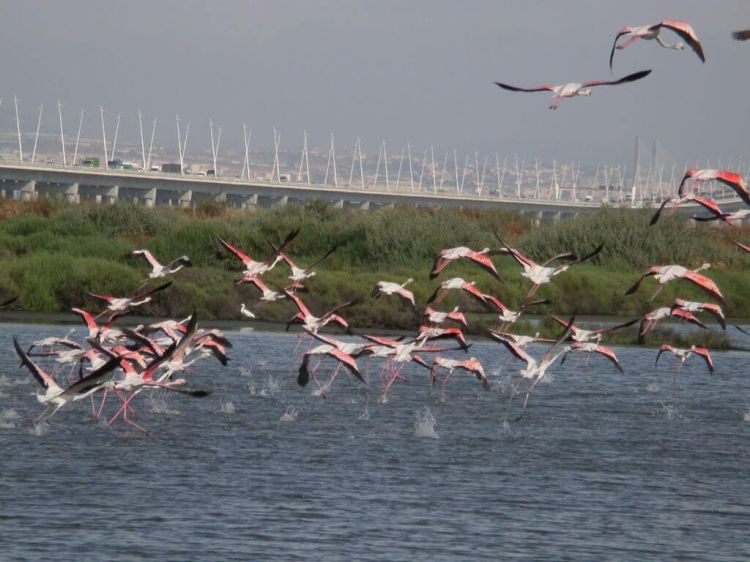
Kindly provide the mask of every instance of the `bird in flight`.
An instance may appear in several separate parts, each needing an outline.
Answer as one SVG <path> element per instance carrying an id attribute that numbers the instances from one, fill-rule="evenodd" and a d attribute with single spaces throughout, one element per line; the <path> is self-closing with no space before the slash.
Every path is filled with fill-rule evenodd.
<path id="1" fill-rule="evenodd" d="M 616 85 L 639 80 L 650 74 L 651 69 L 640 71 L 623 77 L 617 80 L 607 81 L 592 81 L 581 83 L 570 83 L 559 85 L 549 85 L 532 88 L 522 88 L 498 82 L 494 83 L 501 88 L 512 91 L 521 92 L 530 92 L 549 91 L 553 93 L 553 100 L 548 109 L 556 109 L 564 98 L 579 96 L 590 96 L 592 93 L 592 87 L 608 85 Z"/>
<path id="2" fill-rule="evenodd" d="M 651 25 L 626 27 L 619 31 L 615 38 L 610 55 L 610 69 L 612 69 L 613 58 L 616 49 L 621 50 L 627 47 L 640 39 L 649 40 L 655 40 L 661 47 L 670 49 L 681 50 L 685 50 L 685 44 L 681 41 L 674 44 L 669 44 L 663 41 L 660 36 L 662 29 L 668 29 L 673 31 L 679 35 L 693 50 L 701 60 L 705 64 L 705 58 L 701 44 L 694 31 L 688 23 L 674 20 L 668 20 Z M 618 45 L 618 40 L 622 37 L 627 37 L 627 40 Z"/>

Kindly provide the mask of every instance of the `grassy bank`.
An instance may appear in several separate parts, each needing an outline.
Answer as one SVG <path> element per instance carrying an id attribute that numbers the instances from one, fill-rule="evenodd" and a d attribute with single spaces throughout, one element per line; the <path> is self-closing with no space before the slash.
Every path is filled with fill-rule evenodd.
<path id="1" fill-rule="evenodd" d="M 671 285 L 653 302 L 646 302 L 654 290 L 654 283 L 648 280 L 636 295 L 625 296 L 625 291 L 649 265 L 676 263 L 694 268 L 707 261 L 714 265 L 708 273 L 720 286 L 728 302 L 727 314 L 738 317 L 750 317 L 747 268 L 750 258 L 733 245 L 735 239 L 750 240 L 747 229 L 693 226 L 678 218 L 648 227 L 649 212 L 608 209 L 569 221 L 534 227 L 522 216 L 495 211 L 443 209 L 386 209 L 370 212 L 348 212 L 317 204 L 240 212 L 213 203 L 194 210 L 152 209 L 129 205 L 102 206 L 61 204 L 48 201 L 26 202 L 0 202 L 0 297 L 19 294 L 18 308 L 29 311 L 60 312 L 75 306 L 96 310 L 99 304 L 86 295 L 86 291 L 117 295 L 130 294 L 147 275 L 144 261 L 128 257 L 132 250 L 145 247 L 165 261 L 186 253 L 196 266 L 177 273 L 173 287 L 141 311 L 145 314 L 181 316 L 194 307 L 203 318 L 239 318 L 239 303 L 256 304 L 259 293 L 252 287 L 234 285 L 241 272 L 240 262 L 219 246 L 217 236 L 225 239 L 253 257 L 266 257 L 270 249 L 266 240 L 281 241 L 291 229 L 302 228 L 289 250 L 293 259 L 303 265 L 312 262 L 336 244 L 338 248 L 308 283 L 310 292 L 304 297 L 314 311 L 323 311 L 347 299 L 362 299 L 345 314 L 355 327 L 408 328 L 414 323 L 415 313 L 395 300 L 372 301 L 368 295 L 377 281 L 415 279 L 411 287 L 422 306 L 441 279 L 457 276 L 475 280 L 482 290 L 494 294 L 510 307 L 518 307 L 529 287 L 512 258 L 497 256 L 493 259 L 504 280 L 502 284 L 470 264 L 452 264 L 434 283 L 427 278 L 434 257 L 440 248 L 463 245 L 477 249 L 499 247 L 493 232 L 498 232 L 504 241 L 540 260 L 567 250 L 585 254 L 603 241 L 605 250 L 594 260 L 561 275 L 537 293 L 553 302 L 547 309 L 561 314 L 578 313 L 632 316 L 671 302 L 676 295 L 693 300 L 707 300 L 700 292 L 682 281 Z M 258 312 L 259 319 L 286 322 L 294 310 L 284 301 L 263 306 Z M 265 277 L 271 287 L 283 286 L 289 269 L 279 266 Z M 443 305 L 463 304 L 471 311 L 481 311 L 477 304 L 452 295 Z M 489 315 L 476 315 L 475 330 L 494 323 Z"/>

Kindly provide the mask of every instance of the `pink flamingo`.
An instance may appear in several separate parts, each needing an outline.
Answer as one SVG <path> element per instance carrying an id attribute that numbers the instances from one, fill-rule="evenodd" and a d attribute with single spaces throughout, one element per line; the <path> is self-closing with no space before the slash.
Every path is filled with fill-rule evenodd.
<path id="1" fill-rule="evenodd" d="M 554 315 L 548 315 L 556 322 L 562 326 L 570 329 L 571 335 L 570 339 L 574 342 L 581 343 L 586 343 L 591 342 L 596 343 L 600 343 L 603 335 L 616 330 L 631 326 L 640 321 L 637 318 L 627 322 L 613 326 L 591 330 L 587 330 L 575 325 L 570 325 L 564 320 Z"/>
<path id="2" fill-rule="evenodd" d="M 373 298 L 379 298 L 384 295 L 397 295 L 403 299 L 411 303 L 412 306 L 416 308 L 413 292 L 405 289 L 405 286 L 413 282 L 413 278 L 408 278 L 402 285 L 394 282 L 383 281 L 379 281 L 373 289 L 372 294 Z"/>
<path id="3" fill-rule="evenodd" d="M 705 64 L 705 58 L 701 44 L 691 26 L 685 22 L 673 20 L 667 20 L 651 25 L 626 27 L 619 31 L 615 38 L 611 51 L 609 63 L 611 70 L 615 50 L 622 50 L 638 40 L 655 40 L 661 47 L 670 49 L 681 50 L 685 50 L 685 44 L 681 42 L 674 44 L 668 44 L 663 41 L 660 36 L 660 32 L 664 28 L 671 30 L 676 33 L 686 41 L 701 60 Z M 627 40 L 619 45 L 617 43 L 621 37 L 627 37 Z"/>
<path id="4" fill-rule="evenodd" d="M 672 217 L 683 203 L 690 202 L 694 202 L 705 208 L 714 215 L 721 215 L 721 209 L 714 201 L 708 198 L 697 196 L 691 193 L 686 194 L 678 197 L 679 198 L 670 197 L 664 200 L 656 212 L 652 217 L 649 223 L 650 227 L 658 221 L 666 206 L 670 203 L 672 204 L 670 211 L 666 218 Z"/>
<path id="5" fill-rule="evenodd" d="M 610 348 L 600 344 L 595 341 L 587 341 L 585 342 L 575 341 L 568 346 L 568 352 L 578 351 L 588 353 L 595 353 L 601 355 L 606 358 L 622 373 L 624 372 L 618 359 L 614 351 Z M 561 359 L 561 366 L 567 358 L 567 354 Z"/>
<path id="6" fill-rule="evenodd" d="M 651 331 L 656 325 L 660 321 L 666 318 L 672 317 L 680 319 L 688 322 L 705 329 L 706 327 L 697 317 L 690 312 L 678 308 L 670 307 L 660 307 L 643 315 L 639 329 L 638 343 L 641 344 L 643 342 L 645 334 Z"/>
<path id="7" fill-rule="evenodd" d="M 706 312 L 712 314 L 723 329 L 726 329 L 726 319 L 721 306 L 713 303 L 707 303 L 688 301 L 678 298 L 673 303 L 672 308 L 678 308 L 684 311 L 693 313 L 698 312 Z"/>
<path id="8" fill-rule="evenodd" d="M 443 281 L 428 300 L 428 303 L 441 303 L 446 297 L 449 290 L 462 290 L 486 305 L 486 300 L 484 296 L 475 286 L 475 281 L 468 282 L 458 276 L 445 281 Z"/>
<path id="9" fill-rule="evenodd" d="M 639 288 L 642 281 L 647 277 L 652 276 L 658 281 L 659 287 L 649 301 L 653 300 L 665 286 L 669 282 L 680 279 L 688 280 L 700 288 L 724 303 L 724 297 L 716 284 L 709 278 L 698 273 L 700 271 L 707 269 L 711 267 L 710 263 L 705 263 L 695 270 L 691 270 L 679 265 L 675 265 L 653 266 L 646 271 L 631 288 L 626 291 L 626 295 L 635 293 Z"/>
<path id="10" fill-rule="evenodd" d="M 482 386 L 485 391 L 490 389 L 490 385 L 488 379 L 480 362 L 474 357 L 464 360 L 459 360 L 449 359 L 438 356 L 434 358 L 431 368 L 431 379 L 433 387 L 437 381 L 437 374 L 440 367 L 446 369 L 448 373 L 443 380 L 441 387 L 441 392 L 444 397 L 445 386 L 451 374 L 457 369 L 463 370 L 470 374 L 474 374 L 478 381 L 482 383 Z"/>
<path id="11" fill-rule="evenodd" d="M 678 348 L 665 344 L 660 346 L 655 362 L 655 369 L 661 355 L 665 352 L 668 352 L 673 354 L 679 362 L 679 369 L 681 369 L 685 362 L 694 354 L 700 356 L 705 362 L 710 373 L 713 374 L 714 369 L 713 362 L 708 349 L 693 345 L 689 348 Z"/>
<path id="12" fill-rule="evenodd" d="M 464 314 L 460 312 L 459 307 L 455 307 L 451 312 L 443 312 L 435 310 L 428 306 L 425 309 L 423 313 L 425 320 L 435 325 L 439 325 L 449 320 L 451 320 L 460 324 L 466 328 L 468 325 Z"/>
<path id="13" fill-rule="evenodd" d="M 678 188 L 678 194 L 681 198 L 691 191 L 696 189 L 702 183 L 715 180 L 720 182 L 726 185 L 736 192 L 745 204 L 750 205 L 750 195 L 743 177 L 736 173 L 711 169 L 688 169 L 684 175 Z"/>
<path id="14" fill-rule="evenodd" d="M 488 247 L 478 252 L 462 246 L 441 250 L 435 260 L 430 275 L 430 279 L 434 279 L 453 261 L 463 259 L 473 262 L 493 275 L 496 279 L 501 280 L 499 275 L 493 263 L 487 254 L 493 253 Z"/>
<path id="15" fill-rule="evenodd" d="M 626 76 L 617 80 L 609 81 L 593 81 L 581 83 L 569 83 L 561 85 L 549 85 L 533 88 L 521 88 L 498 82 L 495 82 L 496 85 L 507 90 L 519 92 L 528 92 L 549 91 L 553 93 L 553 100 L 548 109 L 556 109 L 564 98 L 579 96 L 590 96 L 592 92 L 591 88 L 596 86 L 611 85 L 617 85 L 642 79 L 651 73 L 650 69 L 637 72 Z"/>

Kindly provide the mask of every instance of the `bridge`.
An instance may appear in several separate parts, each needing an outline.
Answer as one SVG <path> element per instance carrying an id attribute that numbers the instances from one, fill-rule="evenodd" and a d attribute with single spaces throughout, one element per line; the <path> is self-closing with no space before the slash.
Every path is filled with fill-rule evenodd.
<path id="1" fill-rule="evenodd" d="M 594 211 L 601 207 L 601 203 L 593 201 L 572 201 L 500 197 L 494 194 L 463 193 L 401 189 L 397 191 L 383 186 L 360 188 L 352 186 L 342 187 L 207 176 L 198 176 L 127 170 L 108 170 L 78 166 L 64 166 L 57 164 L 34 164 L 18 161 L 0 161 L 0 197 L 19 200 L 32 200 L 45 197 L 73 202 L 90 201 L 99 203 L 132 202 L 150 207 L 163 205 L 185 207 L 193 207 L 205 202 L 220 202 L 242 209 L 258 206 L 281 206 L 318 200 L 343 209 L 367 209 L 392 206 L 449 207 L 490 209 L 494 208 L 532 214 L 536 220 L 553 220 Z M 727 198 L 720 201 L 723 210 L 731 211 L 746 207 L 739 198 Z M 688 206 L 687 211 L 696 211 Z"/>

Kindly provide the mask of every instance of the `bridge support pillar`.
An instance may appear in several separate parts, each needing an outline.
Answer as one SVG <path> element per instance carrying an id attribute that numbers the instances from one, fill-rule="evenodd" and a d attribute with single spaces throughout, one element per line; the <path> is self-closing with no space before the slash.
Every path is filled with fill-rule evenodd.
<path id="1" fill-rule="evenodd" d="M 248 207 L 253 207 L 257 206 L 258 202 L 258 196 L 259 195 L 256 194 L 249 196 L 244 199 L 241 204 L 241 208 L 244 210 L 250 208 Z"/>
<path id="2" fill-rule="evenodd" d="M 288 203 L 288 196 L 284 196 L 279 198 L 276 202 L 274 202 L 273 206 L 286 206 Z"/>
<path id="3" fill-rule="evenodd" d="M 360 205 L 359 210 L 363 210 L 365 211 L 370 209 L 370 202 L 368 201 L 366 201 Z"/>
<path id="4" fill-rule="evenodd" d="M 78 183 L 74 183 L 64 189 L 64 197 L 67 202 L 76 203 L 80 203 L 79 185 Z"/>
<path id="5" fill-rule="evenodd" d="M 108 204 L 114 204 L 118 201 L 119 197 L 119 186 L 115 185 L 107 189 L 101 197 L 101 201 Z"/>
<path id="6" fill-rule="evenodd" d="M 145 207 L 154 207 L 156 202 L 157 192 L 156 188 L 153 188 L 142 195 L 141 199 Z"/>
<path id="7" fill-rule="evenodd" d="M 21 189 L 20 194 L 21 200 L 25 201 L 34 200 L 36 199 L 38 194 L 36 190 L 36 182 L 32 180 L 25 183 Z"/>
<path id="8" fill-rule="evenodd" d="M 191 207 L 192 201 L 192 190 L 189 190 L 182 193 L 179 198 L 178 203 L 180 207 L 187 208 Z"/>
<path id="9" fill-rule="evenodd" d="M 338 209 L 343 209 L 344 207 L 344 199 L 333 202 L 333 203 L 332 207 Z"/>
<path id="10" fill-rule="evenodd" d="M 227 201 L 227 196 L 226 192 L 222 192 L 215 196 L 214 200 L 218 203 L 226 203 Z"/>

